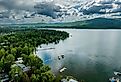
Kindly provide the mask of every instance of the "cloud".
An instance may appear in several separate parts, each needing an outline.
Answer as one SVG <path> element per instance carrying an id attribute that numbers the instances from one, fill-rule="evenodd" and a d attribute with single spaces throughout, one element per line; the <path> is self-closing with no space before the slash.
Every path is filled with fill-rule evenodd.
<path id="1" fill-rule="evenodd" d="M 60 12 L 60 10 L 61 8 L 53 3 L 54 2 L 41 2 L 43 3 L 39 3 L 33 7 L 35 8 L 37 14 L 40 14 L 52 17 L 53 18 L 57 18 L 57 16 L 56 12 Z"/>
<path id="2" fill-rule="evenodd" d="M 35 4 L 35 1 L 33 0 L 29 1 L 31 0 L 0 0 L 0 5 L 9 10 L 14 10 L 12 9 L 17 10 L 32 10 Z"/>
<path id="3" fill-rule="evenodd" d="M 121 12 L 121 1 L 119 0 L 94 0 L 96 1 L 92 1 L 88 3 L 83 6 L 82 11 L 84 14 L 93 14 L 98 13 L 96 14 L 101 14 L 114 13 Z"/>
<path id="4" fill-rule="evenodd" d="M 32 13 L 30 12 L 34 12 L 34 5 L 36 4 L 34 0 L 29 1 L 31 0 L 0 0 L 0 17 L 2 18 L 6 18 L 10 19 L 8 18 L 12 19 L 10 18 L 15 19 L 13 18 L 17 19 L 15 18 L 19 19 L 17 18 L 24 18 L 22 17 L 28 13 L 28 12 Z"/>
<path id="5" fill-rule="evenodd" d="M 43 22 L 44 19 L 44 22 L 57 21 L 71 21 L 75 20 L 76 21 L 84 19 L 87 19 L 98 15 L 99 16 L 107 16 L 108 13 L 108 16 L 114 13 L 121 13 L 121 0 L 86 0 L 88 1 L 82 0 L 30 0 L 0 0 L 0 23 L 2 19 L 8 20 L 7 19 L 12 21 L 12 23 L 17 21 L 18 22 L 23 22 L 27 21 L 34 22 Z M 113 16 L 115 16 L 114 14 Z M 33 21 L 30 21 L 31 20 Z"/>
<path id="6" fill-rule="evenodd" d="M 8 15 L 14 15 L 14 16 L 19 14 L 22 15 L 26 15 L 23 17 L 27 18 L 27 16 L 26 12 L 30 12 L 33 16 L 38 16 L 36 14 L 40 15 L 44 15 L 49 16 L 53 18 L 57 18 L 57 12 L 60 12 L 60 7 L 54 4 L 56 4 L 54 1 L 50 2 L 44 1 L 43 3 L 42 1 L 40 2 L 34 1 L 36 0 L 30 0 L 32 1 L 28 0 L 0 0 L 0 5 L 1 7 L 0 12 L 3 12 L 3 10 L 7 10 L 8 11 L 4 11 L 8 13 Z M 4 13 L 1 14 L 4 15 Z"/>

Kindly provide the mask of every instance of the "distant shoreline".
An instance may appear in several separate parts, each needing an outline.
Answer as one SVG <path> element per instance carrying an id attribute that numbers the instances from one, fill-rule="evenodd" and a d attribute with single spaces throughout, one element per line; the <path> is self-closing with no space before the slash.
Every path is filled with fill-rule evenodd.
<path id="1" fill-rule="evenodd" d="M 22 28 L 26 28 L 24 27 L 29 28 L 55 28 L 60 29 L 58 28 L 64 29 L 62 28 L 67 29 L 65 28 L 70 29 L 121 29 L 121 19 L 117 19 L 103 18 L 96 18 L 94 19 L 82 21 L 69 22 L 59 23 L 31 23 L 17 24 L 0 24 L 1 29 L 3 27 L 14 27 L 14 28 L 16 27 L 19 28 L 17 27 Z"/>
<path id="2" fill-rule="evenodd" d="M 38 26 L 34 25 L 36 26 L 32 25 L 0 25 L 0 28 L 4 28 L 2 27 L 9 28 L 24 28 L 22 29 L 26 28 L 30 29 L 28 28 L 32 29 L 30 28 L 37 29 L 121 29 L 121 27 L 97 27 L 99 28 L 91 26 L 89 27 L 83 27 L 77 26 L 79 27 L 75 26 L 62 26 L 64 27 L 56 26 Z"/>

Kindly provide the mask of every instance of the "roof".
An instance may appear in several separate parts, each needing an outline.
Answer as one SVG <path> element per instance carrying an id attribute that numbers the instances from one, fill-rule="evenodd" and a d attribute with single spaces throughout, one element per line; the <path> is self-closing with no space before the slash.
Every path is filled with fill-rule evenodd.
<path id="1" fill-rule="evenodd" d="M 9 80 L 8 75 L 6 73 L 2 73 L 1 75 L 0 73 L 0 80 L 1 82 L 5 82 Z"/>
<path id="2" fill-rule="evenodd" d="M 23 64 L 13 64 L 12 67 L 18 66 L 19 67 L 23 70 L 23 72 L 29 71 L 30 69 L 30 67 L 27 67 Z"/>
<path id="3" fill-rule="evenodd" d="M 19 60 L 17 61 L 15 62 L 17 63 L 23 63 L 23 60 Z"/>
<path id="4" fill-rule="evenodd" d="M 22 57 L 16 59 L 21 60 L 22 60 Z"/>
<path id="5" fill-rule="evenodd" d="M 23 64 L 17 64 L 17 66 L 19 66 L 23 71 L 24 72 L 31 70 L 30 69 L 30 67 L 27 67 Z"/>
<path id="6" fill-rule="evenodd" d="M 9 78 L 4 78 L 6 79 L 1 79 L 1 82 L 5 82 L 9 80 Z"/>
<path id="7" fill-rule="evenodd" d="M 18 63 L 23 63 L 23 61 L 21 57 L 16 59 L 19 59 L 15 62 Z"/>

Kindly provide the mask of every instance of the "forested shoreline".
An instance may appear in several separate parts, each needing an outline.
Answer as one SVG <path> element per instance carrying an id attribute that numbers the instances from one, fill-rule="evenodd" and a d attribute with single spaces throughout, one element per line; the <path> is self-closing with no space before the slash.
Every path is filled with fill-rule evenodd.
<path id="1" fill-rule="evenodd" d="M 50 30 L 28 29 L 22 29 L 24 30 L 12 31 L 8 32 L 4 35 L 5 34 L 0 35 L 0 78 L 1 76 L 0 80 L 2 80 L 5 76 L 2 77 L 2 75 L 6 75 L 6 78 L 8 78 L 8 81 L 15 82 L 54 82 L 56 78 L 55 77 L 53 73 L 51 72 L 51 68 L 48 66 L 43 64 L 43 61 L 35 55 L 34 54 L 33 52 L 37 49 L 35 48 L 41 45 L 42 44 L 56 43 L 55 44 L 59 43 L 60 40 L 64 40 L 69 37 L 69 34 L 66 32 L 62 31 Z M 21 63 L 19 62 L 18 64 L 18 59 L 21 59 L 22 62 Z M 25 68 L 28 68 L 25 71 L 22 69 L 26 69 Z M 24 66 L 24 68 L 22 68 L 20 67 Z M 10 34 L 7 34 L 8 33 Z"/>

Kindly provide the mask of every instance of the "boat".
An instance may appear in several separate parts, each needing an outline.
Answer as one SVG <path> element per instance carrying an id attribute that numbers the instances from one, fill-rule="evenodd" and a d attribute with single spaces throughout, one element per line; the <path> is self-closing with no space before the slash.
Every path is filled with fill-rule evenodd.
<path id="1" fill-rule="evenodd" d="M 65 71 L 67 68 L 63 67 L 64 68 L 60 69 L 60 73 Z"/>
<path id="2" fill-rule="evenodd" d="M 119 78 L 118 78 L 113 77 L 108 80 L 111 82 L 120 82 Z"/>
<path id="3" fill-rule="evenodd" d="M 58 60 L 62 59 L 60 57 L 60 56 L 58 56 Z"/>
<path id="4" fill-rule="evenodd" d="M 64 55 L 61 55 L 62 59 L 64 58 Z"/>
<path id="5" fill-rule="evenodd" d="M 114 72 L 114 76 L 115 75 L 121 76 L 121 73 L 119 72 Z"/>
<path id="6" fill-rule="evenodd" d="M 64 55 L 60 55 L 59 57 L 58 55 L 58 60 L 64 59 L 65 56 Z"/>

